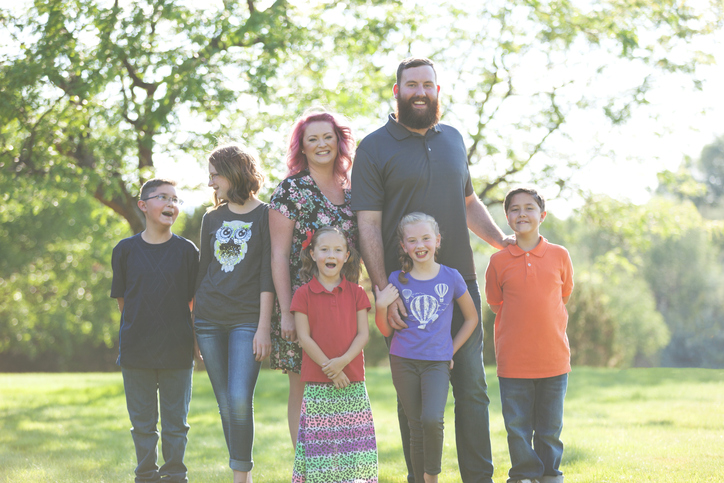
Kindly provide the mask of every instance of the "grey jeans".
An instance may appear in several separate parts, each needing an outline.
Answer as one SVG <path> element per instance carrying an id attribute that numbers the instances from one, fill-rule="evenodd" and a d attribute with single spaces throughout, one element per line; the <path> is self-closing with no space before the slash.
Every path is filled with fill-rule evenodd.
<path id="1" fill-rule="evenodd" d="M 423 482 L 423 474 L 436 475 L 441 472 L 441 462 L 443 443 L 444 424 L 443 420 L 449 387 L 450 376 L 449 361 L 430 361 L 410 359 L 390 355 L 390 365 L 393 382 L 409 423 L 411 456 L 415 481 Z"/>

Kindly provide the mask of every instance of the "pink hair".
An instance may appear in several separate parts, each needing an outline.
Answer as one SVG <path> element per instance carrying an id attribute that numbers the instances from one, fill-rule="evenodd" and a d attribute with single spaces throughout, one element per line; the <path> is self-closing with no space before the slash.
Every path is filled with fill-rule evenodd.
<path id="1" fill-rule="evenodd" d="M 349 176 L 352 165 L 352 157 L 355 147 L 355 141 L 350 128 L 342 117 L 318 108 L 314 108 L 306 111 L 297 119 L 290 134 L 286 159 L 288 170 L 286 177 L 290 177 L 308 168 L 308 162 L 302 151 L 304 133 L 308 125 L 314 122 L 330 122 L 337 137 L 338 155 L 334 162 L 334 172 L 344 187 L 349 187 Z"/>

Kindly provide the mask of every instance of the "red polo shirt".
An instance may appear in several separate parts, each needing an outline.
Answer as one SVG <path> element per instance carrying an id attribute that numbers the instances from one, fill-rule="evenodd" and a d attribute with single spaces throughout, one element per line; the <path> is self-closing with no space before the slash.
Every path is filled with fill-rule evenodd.
<path id="1" fill-rule="evenodd" d="M 556 376 L 570 372 L 570 349 L 566 333 L 568 314 L 562 299 L 573 292 L 573 269 L 569 253 L 564 247 L 550 243 L 542 236 L 538 245 L 527 253 L 516 245 L 509 245 L 504 249 L 492 255 L 486 273 L 486 298 L 489 305 L 502 305 L 497 313 L 495 321 L 495 346 L 498 376 L 512 378 L 543 378 Z"/>
<path id="2" fill-rule="evenodd" d="M 311 337 L 329 359 L 344 356 L 357 334 L 357 312 L 361 310 L 370 310 L 371 304 L 362 286 L 349 282 L 343 277 L 342 282 L 330 292 L 314 277 L 310 282 L 302 286 L 295 292 L 291 305 L 291 311 L 304 313 L 308 317 Z M 303 352 L 301 380 L 305 382 L 332 382 L 321 369 L 307 354 Z M 364 381 L 364 360 L 363 351 L 345 367 L 344 371 L 350 382 Z"/>

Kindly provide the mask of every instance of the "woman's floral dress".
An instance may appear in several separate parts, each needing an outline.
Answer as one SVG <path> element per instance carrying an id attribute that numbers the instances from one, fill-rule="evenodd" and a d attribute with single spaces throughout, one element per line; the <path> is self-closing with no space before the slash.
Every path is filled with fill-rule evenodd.
<path id="1" fill-rule="evenodd" d="M 351 199 L 350 191 L 345 189 L 345 201 L 343 205 L 334 205 L 317 186 L 307 169 L 282 181 L 271 196 L 270 207 L 295 222 L 290 253 L 290 275 L 292 296 L 302 284 L 299 277 L 302 264 L 300 256 L 303 246 L 307 245 L 313 234 L 319 227 L 330 225 L 338 227 L 346 234 L 349 245 L 357 249 L 358 231 L 356 216 L 350 207 Z M 281 312 L 277 302 L 271 328 L 272 350 L 269 363 L 272 369 L 280 369 L 286 372 L 290 370 L 296 373 L 301 373 L 302 350 L 298 343 L 286 341 L 281 337 Z"/>

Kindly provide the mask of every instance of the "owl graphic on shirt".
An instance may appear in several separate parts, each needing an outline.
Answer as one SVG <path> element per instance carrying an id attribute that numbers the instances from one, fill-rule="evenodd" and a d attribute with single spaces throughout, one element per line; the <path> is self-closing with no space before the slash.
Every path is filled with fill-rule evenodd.
<path id="1" fill-rule="evenodd" d="M 253 223 L 236 220 L 232 221 L 224 221 L 222 225 L 216 232 L 216 240 L 214 244 L 214 255 L 221 265 L 222 272 L 231 272 L 238 263 L 245 258 L 248 248 L 247 244 L 252 235 L 251 228 Z"/>

